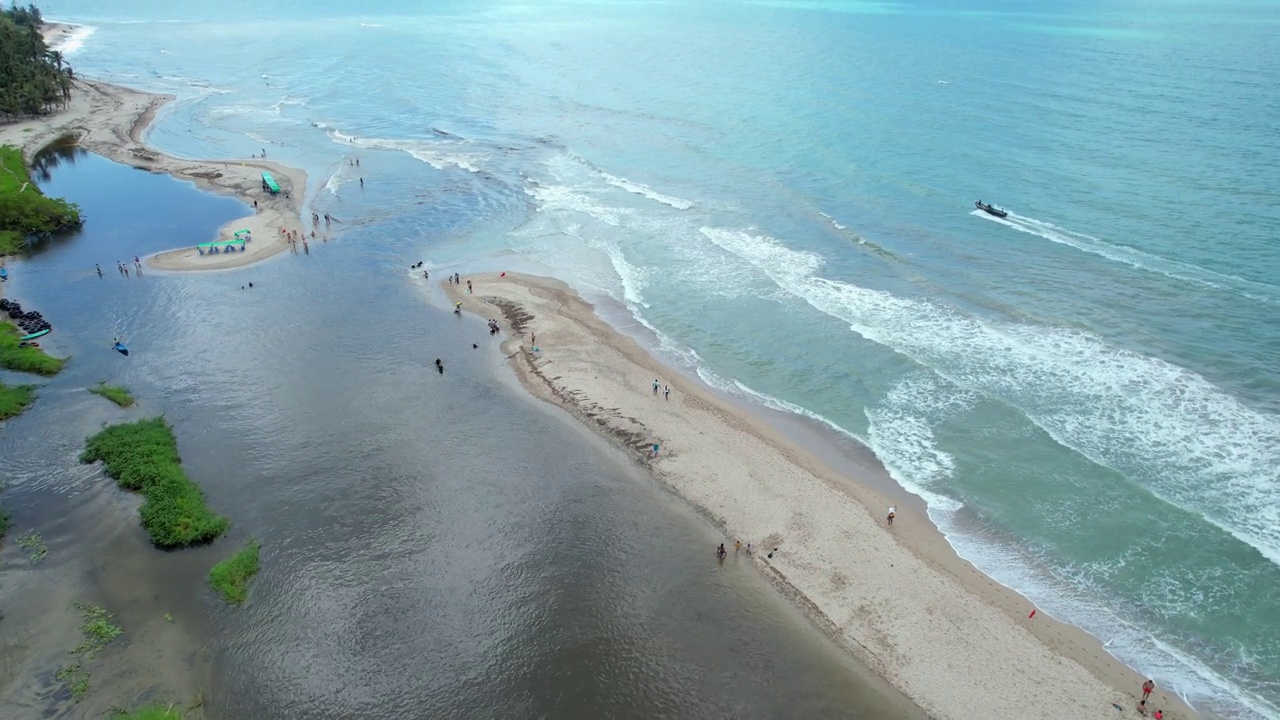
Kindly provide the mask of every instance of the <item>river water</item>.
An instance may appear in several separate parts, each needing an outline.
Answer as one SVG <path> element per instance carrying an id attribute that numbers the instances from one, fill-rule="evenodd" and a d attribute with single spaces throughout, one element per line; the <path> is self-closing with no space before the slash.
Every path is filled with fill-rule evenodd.
<path id="1" fill-rule="evenodd" d="M 718 566 L 711 551 L 723 538 L 609 446 L 517 387 L 480 319 L 453 317 L 435 291 L 407 279 L 416 248 L 358 228 L 304 256 L 285 255 L 246 270 L 193 276 L 121 277 L 114 261 L 193 241 L 244 210 L 238 202 L 204 195 L 190 185 L 79 154 L 51 169 L 44 191 L 78 202 L 88 220 L 83 231 L 15 264 L 8 292 L 52 319 L 51 350 L 75 358 L 63 374 L 44 385 L 36 406 L 4 427 L 0 450 L 6 460 L 5 504 L 15 512 L 18 532 L 37 528 L 52 548 L 48 560 L 27 568 L 13 552 L 0 581 L 9 620 L 55 616 L 72 601 L 96 602 L 119 615 L 127 646 L 106 651 L 87 700 L 58 716 L 92 716 L 95 711 L 176 691 L 202 691 L 209 717 L 273 718 L 410 717 L 921 717 L 917 710 L 835 647 L 754 571 L 736 558 Z M 103 423 L 161 413 L 173 424 L 186 468 L 234 529 L 211 547 L 167 553 L 149 548 L 136 520 L 136 504 L 93 469 L 74 462 L 83 440 Z M 263 541 L 262 568 L 245 607 L 225 608 L 203 582 L 207 568 L 249 535 Z M 0 705 L 25 718 L 57 704 L 56 681 L 25 677 Z M 140 400 L 137 409 L 120 410 L 82 389 L 100 380 L 127 385 Z M 52 624 L 46 635 L 27 632 L 27 641 L 56 660 L 65 635 Z M 109 350 L 109 339 L 128 339 L 128 359 Z M 446 363 L 443 376 L 429 368 L 436 356 Z"/>

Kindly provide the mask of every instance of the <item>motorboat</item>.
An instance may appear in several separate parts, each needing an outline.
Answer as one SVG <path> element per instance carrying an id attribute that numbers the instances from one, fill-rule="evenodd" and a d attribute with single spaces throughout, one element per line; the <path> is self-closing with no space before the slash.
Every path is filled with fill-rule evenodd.
<path id="1" fill-rule="evenodd" d="M 1009 215 L 1007 211 L 986 203 L 978 199 L 974 204 L 977 209 L 999 218 L 1005 218 Z"/>

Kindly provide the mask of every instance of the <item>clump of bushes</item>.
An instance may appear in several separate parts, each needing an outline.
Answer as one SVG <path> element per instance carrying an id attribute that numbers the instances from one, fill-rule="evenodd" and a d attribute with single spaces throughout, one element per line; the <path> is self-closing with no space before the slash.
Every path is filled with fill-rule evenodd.
<path id="1" fill-rule="evenodd" d="M 123 489 L 142 493 L 146 499 L 140 511 L 142 525 L 156 547 L 170 549 L 211 541 L 229 529 L 229 521 L 208 508 L 201 490 L 182 470 L 172 429 L 163 418 L 155 418 L 110 426 L 88 439 L 80 460 L 86 463 L 103 461 L 106 473 Z"/>
<path id="2" fill-rule="evenodd" d="M 130 392 L 125 388 L 121 386 L 108 385 L 101 381 L 97 386 L 89 388 L 89 391 L 110 400 L 121 407 L 129 407 L 133 405 L 135 401 Z"/>
<path id="3" fill-rule="evenodd" d="M 250 540 L 242 549 L 213 567 L 210 573 L 210 582 L 226 602 L 240 605 L 246 599 L 249 582 L 259 569 L 259 559 L 260 543 L 256 540 Z"/>
<path id="4" fill-rule="evenodd" d="M 56 375 L 67 361 L 46 354 L 39 347 L 19 347 L 21 334 L 16 327 L 6 322 L 0 322 L 0 368 L 46 376 Z"/>
<path id="5" fill-rule="evenodd" d="M 0 381 L 0 421 L 19 415 L 34 401 L 35 393 L 35 387 L 30 385 L 9 386 Z"/>
<path id="6" fill-rule="evenodd" d="M 174 706 L 153 705 L 130 711 L 120 711 L 114 716 L 115 720 L 183 720 L 186 716 L 183 711 Z"/>

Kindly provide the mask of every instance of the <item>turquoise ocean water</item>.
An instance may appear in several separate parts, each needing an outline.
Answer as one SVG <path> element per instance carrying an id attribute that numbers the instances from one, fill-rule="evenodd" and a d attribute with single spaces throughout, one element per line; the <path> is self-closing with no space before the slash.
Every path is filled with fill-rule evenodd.
<path id="1" fill-rule="evenodd" d="M 267 154 L 310 172 L 309 203 L 342 219 L 377 257 L 377 237 L 415 238 L 431 266 L 546 267 L 594 298 L 619 302 L 652 331 L 657 352 L 721 390 L 812 418 L 873 448 L 898 482 L 928 500 L 931 516 L 961 554 L 1057 616 L 1091 630 L 1118 657 L 1216 715 L 1280 718 L 1280 345 L 1280 7 L 1277 3 L 929 2 L 739 2 L 371 3 L 356 12 L 337 2 L 229 3 L 199 7 L 64 0 L 45 3 L 46 15 L 90 26 L 66 48 L 80 73 L 176 95 L 149 135 L 152 144 L 185 157 Z M 978 197 L 1010 208 L 1006 221 L 973 212 Z"/>

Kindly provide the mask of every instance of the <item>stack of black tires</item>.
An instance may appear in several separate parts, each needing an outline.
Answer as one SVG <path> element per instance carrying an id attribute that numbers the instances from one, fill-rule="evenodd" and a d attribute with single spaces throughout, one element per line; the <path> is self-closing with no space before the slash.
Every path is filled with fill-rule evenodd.
<path id="1" fill-rule="evenodd" d="M 51 329 L 51 324 L 37 311 L 30 311 L 24 312 L 21 306 L 18 302 L 0 297 L 0 312 L 7 313 L 8 317 L 16 323 L 25 333 L 30 334 Z"/>

